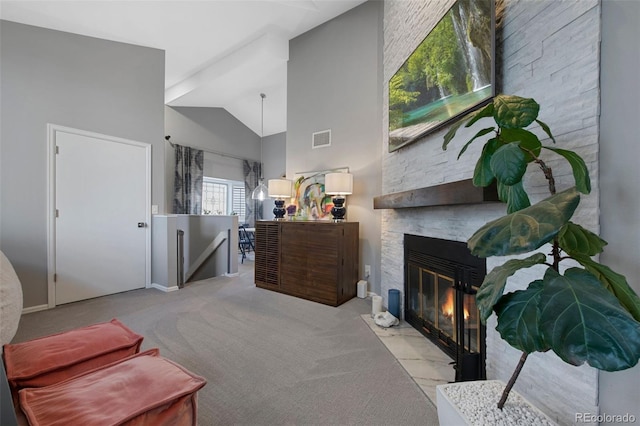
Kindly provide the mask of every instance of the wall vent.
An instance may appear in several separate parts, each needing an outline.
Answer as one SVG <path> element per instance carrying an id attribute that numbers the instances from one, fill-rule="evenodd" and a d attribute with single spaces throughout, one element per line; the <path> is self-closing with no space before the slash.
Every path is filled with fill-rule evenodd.
<path id="1" fill-rule="evenodd" d="M 327 147 L 331 145 L 331 129 L 318 132 L 314 132 L 312 135 L 312 149 L 321 148 Z"/>

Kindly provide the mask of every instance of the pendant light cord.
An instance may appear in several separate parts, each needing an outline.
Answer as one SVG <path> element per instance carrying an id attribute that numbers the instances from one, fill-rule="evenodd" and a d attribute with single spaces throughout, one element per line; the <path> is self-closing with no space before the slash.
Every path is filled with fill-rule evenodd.
<path id="1" fill-rule="evenodd" d="M 260 93 L 261 99 L 262 97 L 261 104 L 261 138 L 260 142 L 261 152 L 260 160 L 261 158 L 260 169 L 260 180 L 263 180 L 263 149 L 264 127 L 264 99 L 266 98 L 266 94 L 262 93 Z"/>
<path id="2" fill-rule="evenodd" d="M 258 180 L 258 185 L 254 189 L 251 196 L 252 199 L 261 201 L 265 200 L 268 196 L 268 190 L 267 186 L 263 182 L 263 160 L 264 118 L 264 100 L 267 96 L 263 93 L 260 93 L 261 99 L 261 123 L 260 146 L 260 166 Z"/>

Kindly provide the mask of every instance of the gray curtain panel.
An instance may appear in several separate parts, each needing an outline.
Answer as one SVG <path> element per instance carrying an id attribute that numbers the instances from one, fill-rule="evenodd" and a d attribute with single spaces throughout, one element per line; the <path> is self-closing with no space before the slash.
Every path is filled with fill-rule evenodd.
<path id="1" fill-rule="evenodd" d="M 243 162 L 243 166 L 245 189 L 246 211 L 245 223 L 248 223 L 250 227 L 255 227 L 256 221 L 262 219 L 262 203 L 258 200 L 253 200 L 251 197 L 253 190 L 257 187 L 259 178 L 261 174 L 261 163 L 244 160 Z"/>
<path id="2" fill-rule="evenodd" d="M 174 144 L 175 152 L 175 169 L 174 184 L 173 213 L 178 214 L 201 214 L 202 206 L 203 163 L 204 155 L 203 151 L 189 147 Z"/>

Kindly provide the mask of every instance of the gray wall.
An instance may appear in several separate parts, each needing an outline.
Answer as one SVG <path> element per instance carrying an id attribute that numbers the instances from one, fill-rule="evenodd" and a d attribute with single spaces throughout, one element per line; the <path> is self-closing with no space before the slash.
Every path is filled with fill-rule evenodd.
<path id="1" fill-rule="evenodd" d="M 600 260 L 625 276 L 636 293 L 640 294 L 640 264 L 638 260 L 638 243 L 640 239 L 640 199 L 637 194 L 640 183 L 640 173 L 637 168 L 640 155 L 637 127 L 640 116 L 640 107 L 637 100 L 640 89 L 638 74 L 640 67 L 640 53 L 637 40 L 640 40 L 640 1 L 602 1 L 602 46 L 601 67 L 600 178 L 601 235 L 608 243 Z M 632 369 L 614 373 L 599 372 L 601 414 L 628 414 L 634 414 L 637 422 L 640 417 L 640 407 L 638 394 L 640 379 L 640 365 Z M 605 422 L 605 424 L 620 424 L 615 422 Z"/>
<path id="2" fill-rule="evenodd" d="M 244 180 L 243 165 L 243 161 L 239 159 L 222 154 L 219 155 L 204 151 L 203 168 L 204 177 L 209 177 L 242 182 Z M 176 153 L 171 146 L 168 155 L 172 156 Z M 172 168 L 171 168 L 167 170 L 168 174 Z"/>
<path id="3" fill-rule="evenodd" d="M 381 48 L 382 2 L 375 1 L 365 3 L 330 21 L 290 41 L 290 58 L 288 66 L 287 130 L 286 157 L 287 177 L 292 178 L 295 173 L 348 166 L 354 177 L 354 194 L 346 197 L 347 219 L 360 223 L 360 269 L 362 277 L 365 264 L 372 265 L 369 290 L 380 292 L 380 214 L 373 209 L 372 198 L 381 194 L 381 151 L 382 125 L 381 115 L 382 95 Z M 311 133 L 327 129 L 332 130 L 332 146 L 318 149 L 311 149 Z"/>
<path id="4" fill-rule="evenodd" d="M 165 133 L 171 136 L 171 142 L 179 144 L 222 152 L 237 157 L 252 159 L 256 161 L 260 159 L 259 135 L 257 135 L 228 112 L 221 108 L 187 107 L 175 107 L 165 106 Z"/>
<path id="5" fill-rule="evenodd" d="M 47 212 L 46 208 L 48 188 L 47 165 L 47 122 L 152 144 L 152 204 L 165 205 L 163 119 L 164 73 L 164 51 L 113 42 L 9 22 L 0 21 L 0 60 L 3 66 L 0 81 L 1 102 L 0 115 L 2 123 L 0 149 L 0 246 L 14 266 L 23 286 L 25 308 L 47 304 Z"/>
<path id="6" fill-rule="evenodd" d="M 266 185 L 269 179 L 281 178 L 284 175 L 286 175 L 286 132 L 266 136 L 263 141 L 263 160 L 264 164 L 263 174 Z M 273 199 L 268 199 L 263 202 L 263 219 L 270 220 L 274 218 L 273 210 L 275 204 Z M 289 204 L 290 200 L 286 200 L 285 205 Z"/>

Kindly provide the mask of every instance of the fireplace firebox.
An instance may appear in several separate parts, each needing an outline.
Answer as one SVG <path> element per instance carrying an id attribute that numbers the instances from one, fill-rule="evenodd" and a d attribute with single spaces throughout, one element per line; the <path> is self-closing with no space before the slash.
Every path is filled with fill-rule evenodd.
<path id="1" fill-rule="evenodd" d="M 475 294 L 486 274 L 486 261 L 472 255 L 464 243 L 421 236 L 405 234 L 404 239 L 405 263 L 405 278 L 404 289 L 405 301 L 404 319 L 452 358 L 456 381 L 486 379 L 485 356 L 485 341 L 486 331 L 480 320 L 479 314 L 475 301 Z"/>

